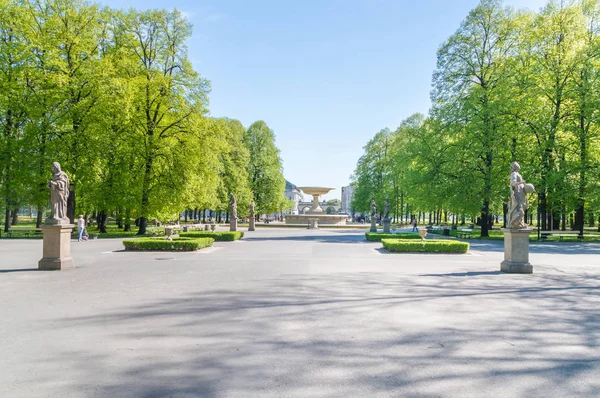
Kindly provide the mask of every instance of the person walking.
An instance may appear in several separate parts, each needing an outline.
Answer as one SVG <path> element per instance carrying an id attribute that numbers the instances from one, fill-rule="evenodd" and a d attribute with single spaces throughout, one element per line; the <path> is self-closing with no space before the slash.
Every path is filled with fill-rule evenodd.
<path id="1" fill-rule="evenodd" d="M 77 221 L 78 229 L 78 241 L 81 242 L 82 240 L 82 236 L 85 231 L 85 220 L 83 217 L 83 215 L 80 215 Z"/>
<path id="2" fill-rule="evenodd" d="M 417 220 L 418 219 L 414 218 L 412 223 L 413 225 L 412 233 L 413 232 L 418 231 L 417 224 Z"/>

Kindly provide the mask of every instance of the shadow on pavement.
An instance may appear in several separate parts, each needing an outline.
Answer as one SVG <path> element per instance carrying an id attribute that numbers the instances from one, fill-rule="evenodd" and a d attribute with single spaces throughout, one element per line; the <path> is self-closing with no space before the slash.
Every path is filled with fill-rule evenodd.
<path id="1" fill-rule="evenodd" d="M 253 287 L 225 290 L 209 290 L 145 303 L 89 316 L 57 320 L 55 327 L 85 333 L 102 327 L 101 340 L 121 350 L 106 348 L 104 354 L 71 350 L 53 359 L 55 366 L 68 360 L 77 371 L 77 382 L 83 390 L 97 374 L 102 374 L 102 383 L 92 390 L 98 395 L 115 396 L 125 391 L 132 396 L 356 396 L 360 390 L 366 396 L 471 396 L 475 390 L 481 396 L 600 396 L 600 384 L 594 382 L 600 369 L 600 310 L 598 306 L 599 280 L 582 275 L 536 275 L 526 278 L 484 278 L 500 272 L 473 272 L 433 275 L 410 279 L 382 273 L 365 272 L 318 275 L 294 275 L 262 280 Z M 479 276 L 483 278 L 441 278 L 437 276 Z"/>
<path id="2" fill-rule="evenodd" d="M 489 271 L 485 272 L 466 272 L 458 273 L 436 274 L 424 274 L 419 276 L 422 276 L 446 277 L 461 277 L 472 276 L 493 275 L 499 275 L 504 274 L 500 271 Z"/>
<path id="3" fill-rule="evenodd" d="M 25 268 L 21 269 L 0 269 L 0 273 L 6 273 L 25 272 L 34 272 L 41 271 L 37 268 Z"/>

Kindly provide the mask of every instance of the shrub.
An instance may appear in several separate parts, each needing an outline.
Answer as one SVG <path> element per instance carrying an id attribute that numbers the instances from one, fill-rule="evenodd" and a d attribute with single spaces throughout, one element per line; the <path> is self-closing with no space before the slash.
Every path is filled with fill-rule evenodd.
<path id="1" fill-rule="evenodd" d="M 212 246 L 214 239 L 210 238 L 175 238 L 172 240 L 168 240 L 165 238 L 156 238 L 144 237 L 134 239 L 124 240 L 123 244 L 126 250 L 135 251 L 195 251 L 207 247 Z"/>
<path id="2" fill-rule="evenodd" d="M 365 234 L 367 241 L 380 241 L 383 239 L 421 239 L 421 237 L 416 233 L 389 234 L 385 233 L 373 232 L 366 232 Z"/>
<path id="3" fill-rule="evenodd" d="M 436 240 L 414 241 L 395 239 L 383 239 L 382 243 L 385 249 L 392 252 L 417 252 L 440 253 L 466 253 L 469 248 L 469 243 L 465 242 L 450 240 Z"/>
<path id="4" fill-rule="evenodd" d="M 241 239 L 244 235 L 244 233 L 240 231 L 219 232 L 201 231 L 192 231 L 188 232 L 183 232 L 179 234 L 180 237 L 193 238 L 211 238 L 217 241 L 233 241 Z"/>

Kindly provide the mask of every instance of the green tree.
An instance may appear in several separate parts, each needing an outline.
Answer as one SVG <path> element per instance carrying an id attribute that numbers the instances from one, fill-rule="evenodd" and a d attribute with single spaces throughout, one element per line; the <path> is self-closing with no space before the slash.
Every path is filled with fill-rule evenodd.
<path id="1" fill-rule="evenodd" d="M 510 8 L 503 8 L 501 0 L 482 0 L 478 6 L 469 13 L 459 29 L 438 51 L 438 63 L 434 78 L 434 90 L 432 96 L 434 107 L 439 109 L 433 115 L 442 119 L 443 124 L 449 126 L 460 152 L 453 165 L 458 173 L 464 171 L 460 183 L 465 184 L 481 198 L 481 236 L 489 236 L 488 229 L 492 202 L 499 197 L 501 177 L 505 168 L 506 160 L 503 152 L 508 145 L 504 128 L 506 111 L 502 108 L 505 102 L 506 87 L 509 83 L 512 69 L 508 67 L 507 61 L 516 51 L 519 32 Z"/>
<path id="2" fill-rule="evenodd" d="M 266 214 L 278 212 L 281 208 L 282 199 L 285 187 L 285 180 L 283 176 L 281 159 L 279 155 L 280 151 L 275 144 L 275 136 L 273 132 L 264 121 L 257 121 L 249 127 L 244 138 L 244 143 L 250 156 L 250 160 L 248 166 L 249 184 L 254 196 L 257 214 Z"/>
<path id="3" fill-rule="evenodd" d="M 142 167 L 141 195 L 139 209 L 139 235 L 146 234 L 147 222 L 149 215 L 168 216 L 187 206 L 193 197 L 194 180 L 191 175 L 200 164 L 194 161 L 200 151 L 200 130 L 203 126 L 202 116 L 206 111 L 207 95 L 210 85 L 194 71 L 187 57 L 185 41 L 191 35 L 191 27 L 179 11 L 141 11 L 133 11 L 123 14 L 121 30 L 124 34 L 125 46 L 136 60 L 135 66 L 131 69 L 129 78 L 133 86 L 133 96 L 136 100 L 131 122 L 132 128 L 131 134 L 135 135 Z M 192 158 L 186 158 L 184 154 L 192 154 Z"/>

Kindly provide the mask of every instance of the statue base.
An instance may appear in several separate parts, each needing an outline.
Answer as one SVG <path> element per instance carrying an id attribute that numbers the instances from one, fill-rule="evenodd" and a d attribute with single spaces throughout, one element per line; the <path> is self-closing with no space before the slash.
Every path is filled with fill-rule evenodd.
<path id="1" fill-rule="evenodd" d="M 527 274 L 533 273 L 533 267 L 529 262 L 529 236 L 533 229 L 526 228 L 522 229 L 513 229 L 507 228 L 502 230 L 504 233 L 504 260 L 501 264 L 501 272 Z"/>
<path id="2" fill-rule="evenodd" d="M 234 232 L 237 231 L 237 219 L 233 219 L 233 217 L 230 221 L 230 231 Z"/>
<path id="3" fill-rule="evenodd" d="M 391 233 L 390 227 L 391 221 L 391 219 L 389 218 L 384 218 L 383 221 L 384 233 Z"/>
<path id="4" fill-rule="evenodd" d="M 255 231 L 255 221 L 254 217 L 251 217 L 249 220 L 249 224 L 248 231 Z"/>
<path id="5" fill-rule="evenodd" d="M 370 232 L 377 232 L 377 226 L 376 221 L 373 217 L 371 220 L 371 225 Z"/>
<path id="6" fill-rule="evenodd" d="M 43 233 L 43 257 L 38 263 L 38 270 L 63 270 L 73 267 L 73 260 L 71 256 L 71 250 L 70 246 L 71 240 L 71 235 L 74 225 L 70 224 L 66 224 L 50 225 L 46 224 L 41 226 Z"/>

